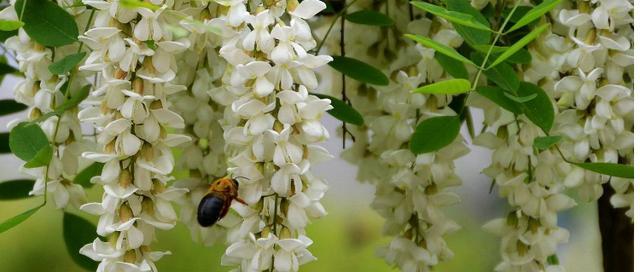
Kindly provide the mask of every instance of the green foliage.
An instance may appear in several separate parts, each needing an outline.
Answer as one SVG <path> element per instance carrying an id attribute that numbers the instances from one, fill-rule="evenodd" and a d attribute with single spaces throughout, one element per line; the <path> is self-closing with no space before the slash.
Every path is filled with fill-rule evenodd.
<path id="1" fill-rule="evenodd" d="M 12 152 L 11 151 L 9 145 L 9 133 L 0 133 L 0 154 L 4 154 Z"/>
<path id="2" fill-rule="evenodd" d="M 491 39 L 491 32 L 470 27 L 453 23 L 456 30 L 463 38 L 469 45 L 489 44 Z M 485 26 L 489 27 L 489 23 L 485 17 L 477 10 L 470 5 L 470 1 L 466 0 L 445 0 L 446 5 L 449 10 L 458 12 L 470 15 L 476 20 Z"/>
<path id="3" fill-rule="evenodd" d="M 63 218 L 63 236 L 67 251 L 75 263 L 88 270 L 95 271 L 98 264 L 87 257 L 79 253 L 80 248 L 87 244 L 91 243 L 95 237 L 95 226 L 90 222 L 83 218 L 65 211 Z"/>
<path id="4" fill-rule="evenodd" d="M 405 34 L 405 36 L 421 44 L 426 47 L 432 48 L 438 52 L 456 60 L 466 63 L 470 64 L 475 65 L 472 61 L 466 58 L 459 53 L 453 49 L 449 47 L 431 39 L 423 36 L 409 34 Z"/>
<path id="5" fill-rule="evenodd" d="M 161 7 L 148 2 L 135 0 L 120 0 L 119 3 L 121 7 L 129 9 L 146 8 L 151 9 L 149 10 L 155 11 L 157 10 Z"/>
<path id="6" fill-rule="evenodd" d="M 525 96 L 516 96 L 506 92 L 503 94 L 508 98 L 516 102 L 520 103 L 524 103 L 532 100 L 536 98 L 538 95 L 539 94 L 535 93 Z"/>
<path id="7" fill-rule="evenodd" d="M 524 37 L 508 48 L 496 58 L 496 59 L 488 68 L 494 67 L 507 59 L 523 48 L 535 39 L 549 27 L 548 23 L 537 27 L 529 33 Z"/>
<path id="8" fill-rule="evenodd" d="M 471 87 L 471 83 L 466 79 L 448 79 L 450 80 L 445 80 L 433 83 L 428 85 L 422 86 L 412 91 L 414 92 L 429 94 L 456 94 L 465 93 L 469 91 Z"/>
<path id="9" fill-rule="evenodd" d="M 4 100 L 0 100 L 0 115 L 6 115 L 16 113 L 24 110 L 27 109 L 27 106 L 23 104 L 19 103 L 12 99 L 2 99 Z"/>
<path id="10" fill-rule="evenodd" d="M 62 8 L 54 2 L 45 0 L 17 0 L 15 4 L 17 14 L 24 24 L 23 28 L 30 37 L 40 44 L 44 46 L 56 47 L 70 44 L 77 41 L 78 33 L 78 29 L 74 18 Z"/>
<path id="11" fill-rule="evenodd" d="M 36 154 L 31 160 L 27 161 L 24 165 L 25 168 L 35 168 L 44 166 L 48 165 L 51 160 L 53 153 L 53 149 L 50 145 L 46 145 L 36 153 Z"/>
<path id="12" fill-rule="evenodd" d="M 70 98 L 57 107 L 52 111 L 38 118 L 35 122 L 43 121 L 53 116 L 61 116 L 64 112 L 69 110 L 75 107 L 80 103 L 87 97 L 88 97 L 91 86 L 87 85 L 82 88 L 76 92 L 72 94 Z"/>
<path id="13" fill-rule="evenodd" d="M 361 10 L 349 14 L 345 16 L 345 19 L 353 23 L 366 25 L 377 26 L 391 26 L 394 24 L 393 20 L 386 15 L 376 11 L 372 10 Z"/>
<path id="14" fill-rule="evenodd" d="M 6 20 L 0 19 L 0 30 L 3 31 L 11 31 L 16 30 L 23 26 L 25 24 L 24 23 L 20 21 Z"/>
<path id="15" fill-rule="evenodd" d="M 468 79 L 469 77 L 468 71 L 463 63 L 457 60 L 439 52 L 436 52 L 434 57 L 443 68 L 446 72 L 455 78 Z"/>
<path id="16" fill-rule="evenodd" d="M 411 139 L 409 145 L 411 151 L 415 154 L 427 153 L 436 151 L 448 145 L 458 136 L 461 124 L 458 116 L 441 116 L 429 118 L 423 121 L 416 127 L 416 130 Z"/>
<path id="17" fill-rule="evenodd" d="M 44 206 L 44 203 L 36 207 L 30 209 L 24 212 L 13 217 L 8 219 L 0 224 L 0 234 L 18 225 L 23 222 L 37 212 L 40 208 Z"/>
<path id="18" fill-rule="evenodd" d="M 78 184 L 85 188 L 91 188 L 94 184 L 90 182 L 91 178 L 92 178 L 101 174 L 102 169 L 104 165 L 104 163 L 95 162 L 90 165 L 81 171 L 77 174 L 73 181 L 76 184 Z"/>
<path id="19" fill-rule="evenodd" d="M 25 161 L 32 167 L 36 167 L 48 163 L 51 158 L 52 151 L 47 137 L 38 124 L 34 123 L 23 122 L 19 124 L 14 128 L 11 131 L 9 138 L 9 145 L 12 152 L 14 154 L 19 158 Z"/>
<path id="20" fill-rule="evenodd" d="M 28 193 L 31 191 L 35 182 L 34 180 L 18 179 L 14 180 L 4 181 L 0 183 L 0 200 L 13 200 L 26 198 L 31 196 Z"/>
<path id="21" fill-rule="evenodd" d="M 534 139 L 534 141 L 533 146 L 537 148 L 539 150 L 544 150 L 548 149 L 563 139 L 562 138 L 561 136 L 545 136 L 543 137 L 538 137 Z"/>
<path id="22" fill-rule="evenodd" d="M 487 86 L 477 87 L 477 92 L 481 95 L 495 103 L 499 106 L 515 114 L 522 114 L 522 109 L 521 105 L 505 96 L 505 91 L 501 89 L 496 87 Z"/>
<path id="23" fill-rule="evenodd" d="M 553 105 L 544 90 L 534 84 L 526 82 L 521 82 L 518 92 L 519 97 L 526 97 L 536 95 L 534 98 L 521 104 L 523 109 L 523 112 L 528 119 L 547 133 L 549 132 L 553 125 L 555 116 Z"/>
<path id="24" fill-rule="evenodd" d="M 495 67 L 483 70 L 483 73 L 487 78 L 490 81 L 494 83 L 499 87 L 512 93 L 516 93 L 519 87 L 520 81 L 517 75 L 512 66 L 506 63 L 501 63 Z M 471 54 L 472 59 L 476 64 L 481 65 L 483 58 L 479 53 L 475 52 Z"/>
<path id="25" fill-rule="evenodd" d="M 575 165 L 587 170 L 591 171 L 605 175 L 633 179 L 634 177 L 634 171 L 632 165 L 627 165 L 611 163 L 572 163 Z"/>
<path id="26" fill-rule="evenodd" d="M 545 0 L 544 2 L 536 6 L 530 10 L 515 23 L 506 33 L 508 33 L 518 29 L 530 23 L 539 18 L 551 10 L 558 4 L 563 0 Z"/>
<path id="27" fill-rule="evenodd" d="M 516 93 L 518 90 L 520 85 L 520 81 L 517 74 L 511 66 L 505 63 L 502 63 L 492 68 L 488 69 L 483 72 L 485 76 L 499 87 L 503 89 L 507 90 L 512 93 Z"/>
<path id="28" fill-rule="evenodd" d="M 344 122 L 357 125 L 362 125 L 364 122 L 363 118 L 360 113 L 348 104 L 341 100 L 328 95 L 312 93 L 320 98 L 326 99 L 330 99 L 333 109 L 329 110 L 328 113 L 333 116 L 337 119 Z"/>
<path id="29" fill-rule="evenodd" d="M 333 56 L 333 60 L 327 64 L 331 67 L 340 72 L 351 78 L 362 82 L 371 84 L 376 85 L 388 85 L 389 81 L 385 74 L 380 71 L 376 68 L 368 64 L 353 58 L 338 56 Z"/>
<path id="30" fill-rule="evenodd" d="M 51 73 L 60 75 L 65 74 L 70 71 L 79 63 L 80 63 L 86 54 L 85 52 L 79 52 L 81 53 L 72 54 L 67 56 L 60 60 L 56 62 L 51 64 L 48 68 Z"/>
<path id="31" fill-rule="evenodd" d="M 474 16 L 464 13 L 455 11 L 451 11 L 439 6 L 434 5 L 426 2 L 416 1 L 412 1 L 411 4 L 422 10 L 435 15 L 439 17 L 443 18 L 452 23 L 459 25 L 486 31 L 492 31 L 487 25 L 480 22 Z"/>

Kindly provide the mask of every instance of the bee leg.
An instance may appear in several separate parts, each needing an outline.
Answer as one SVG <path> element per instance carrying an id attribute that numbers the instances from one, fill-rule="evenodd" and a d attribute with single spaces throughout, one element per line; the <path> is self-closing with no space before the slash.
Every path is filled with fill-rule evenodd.
<path id="1" fill-rule="evenodd" d="M 244 200 L 238 197 L 236 197 L 235 200 L 242 204 L 247 205 L 245 206 L 249 206 Z"/>

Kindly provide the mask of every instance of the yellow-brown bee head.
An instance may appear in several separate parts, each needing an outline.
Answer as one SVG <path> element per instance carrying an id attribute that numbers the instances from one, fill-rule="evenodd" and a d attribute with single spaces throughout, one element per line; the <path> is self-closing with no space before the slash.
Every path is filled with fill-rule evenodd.
<path id="1" fill-rule="evenodd" d="M 236 180 L 227 176 L 218 179 L 212 183 L 210 187 L 210 191 L 214 191 L 226 193 L 231 193 L 234 195 L 236 194 L 239 186 L 238 182 Z"/>

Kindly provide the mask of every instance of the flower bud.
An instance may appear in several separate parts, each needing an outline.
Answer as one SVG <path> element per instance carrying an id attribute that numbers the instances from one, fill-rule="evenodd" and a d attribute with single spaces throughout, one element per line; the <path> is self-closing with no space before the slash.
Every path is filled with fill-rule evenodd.
<path id="1" fill-rule="evenodd" d="M 127 204 L 124 204 L 120 206 L 119 212 L 119 216 L 120 222 L 125 222 L 133 218 L 133 213 L 131 209 Z"/>
<path id="2" fill-rule="evenodd" d="M 129 187 L 132 183 L 132 177 L 130 171 L 127 169 L 125 169 L 121 171 L 119 177 L 119 185 L 124 188 L 125 188 Z"/>

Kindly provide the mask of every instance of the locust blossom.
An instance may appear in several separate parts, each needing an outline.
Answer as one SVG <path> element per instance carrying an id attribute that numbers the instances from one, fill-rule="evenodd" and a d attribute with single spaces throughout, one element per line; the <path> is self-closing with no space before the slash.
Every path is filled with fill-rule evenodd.
<path id="1" fill-rule="evenodd" d="M 553 63 L 552 67 L 538 69 L 535 65 L 525 71 L 525 77 L 532 82 L 541 82 L 546 90 L 552 90 L 552 96 L 558 108 L 555 126 L 551 134 L 563 135 L 563 140 L 559 144 L 561 150 L 568 159 L 574 161 L 619 163 L 632 164 L 633 134 L 632 124 L 633 106 L 632 80 L 627 79 L 632 77 L 632 21 L 629 13 L 632 9 L 631 1 L 606 1 L 578 2 L 574 8 L 561 7 L 552 13 L 554 32 L 540 36 L 530 49 L 533 57 L 532 63 Z M 617 194 L 610 201 L 616 207 L 632 206 L 626 199 L 632 194 L 633 186 L 623 179 L 610 177 L 583 170 L 576 167 L 565 177 L 564 182 L 567 187 L 576 189 L 581 198 L 591 201 L 600 197 L 609 180 Z"/>
<path id="2" fill-rule="evenodd" d="M 189 39 L 180 39 L 164 29 L 168 23 L 165 16 L 169 10 L 174 11 L 181 7 L 164 5 L 155 11 L 145 8 L 130 10 L 123 9 L 117 2 L 89 1 L 85 3 L 96 8 L 96 19 L 91 27 L 81 37 L 93 51 L 80 69 L 94 73 L 98 83 L 85 103 L 87 107 L 77 114 L 82 121 L 93 125 L 97 132 L 96 138 L 97 150 L 82 153 L 82 157 L 104 165 L 99 176 L 93 177 L 92 182 L 100 184 L 104 191 L 101 202 L 88 203 L 80 207 L 83 211 L 100 216 L 97 231 L 99 235 L 107 238 L 104 242 L 98 239 L 82 248 L 81 253 L 99 262 L 99 271 L 157 271 L 154 262 L 170 252 L 152 251 L 151 244 L 156 238 L 156 230 L 169 230 L 176 224 L 178 217 L 171 204 L 181 199 L 188 189 L 173 187 L 171 175 L 174 167 L 174 159 L 170 148 L 192 141 L 190 137 L 172 132 L 185 127 L 184 119 L 174 111 L 169 99 L 172 95 L 184 91 L 186 87 L 174 81 L 177 68 L 176 56 L 190 46 Z M 127 30 L 121 29 L 125 26 L 116 22 L 127 23 Z"/>
<path id="3" fill-rule="evenodd" d="M 53 148 L 51 161 L 46 166 L 34 168 L 20 167 L 22 172 L 34 178 L 36 182 L 29 194 L 34 195 L 50 194 L 56 207 L 62 209 L 70 205 L 77 208 L 87 200 L 82 186 L 73 182 L 78 173 L 90 165 L 90 161 L 80 158 L 79 154 L 92 148 L 91 143 L 83 139 L 80 123 L 76 115 L 77 108 L 75 107 L 58 115 L 50 114 L 69 98 L 62 93 L 72 89 L 78 89 L 88 83 L 84 79 L 72 76 L 68 73 L 60 75 L 54 75 L 49 70 L 49 65 L 76 51 L 78 45 L 70 45 L 55 49 L 55 60 L 52 49 L 44 47 L 29 37 L 23 28 L 19 28 L 17 35 L 8 38 L 4 43 L 8 49 L 15 53 L 15 60 L 19 70 L 24 74 L 24 79 L 16 85 L 14 92 L 15 100 L 28 106 L 28 115 L 26 119 L 15 120 L 9 123 L 9 129 L 21 121 L 37 121 L 47 137 Z M 0 12 L 0 18 L 4 20 L 19 20 L 13 3 Z M 49 114 L 48 118 L 40 120 L 44 114 Z M 79 17 L 85 17 L 79 15 L 77 22 L 84 21 Z"/>
<path id="4" fill-rule="evenodd" d="M 301 265 L 316 259 L 306 248 L 313 242 L 306 236 L 305 228 L 311 219 L 324 216 L 326 212 L 320 201 L 327 189 L 326 183 L 311 174 L 310 167 L 315 163 L 330 156 L 325 149 L 317 145 L 327 139 L 329 134 L 320 121 L 324 113 L 331 108 L 330 101 L 311 94 L 318 86 L 314 70 L 326 64 L 332 58 L 324 55 L 312 55 L 308 51 L 314 48 L 315 44 L 306 21 L 325 8 L 325 4 L 317 0 L 305 0 L 299 3 L 279 1 L 255 6 L 249 11 L 243 1 L 221 2 L 217 4 L 228 6 L 228 12 L 215 19 L 223 37 L 219 53 L 227 64 L 226 71 L 222 77 L 222 86 L 209 89 L 208 93 L 217 103 L 226 106 L 223 119 L 219 121 L 222 127 L 229 175 L 236 178 L 239 183 L 239 195 L 249 206 L 235 203 L 228 215 L 215 226 L 228 229 L 227 238 L 230 244 L 223 257 L 223 265 L 234 266 L 246 271 L 259 271 L 273 269 L 277 271 L 298 271 Z"/>
<path id="5" fill-rule="evenodd" d="M 448 78 L 434 57 L 435 51 L 415 44 L 408 44 L 399 48 L 395 57 L 391 59 L 381 56 L 362 58 L 369 63 L 379 63 L 378 67 L 387 67 L 382 72 L 391 76 L 389 86 L 376 86 L 372 91 L 374 95 L 363 96 L 348 90 L 356 90 L 361 87 L 355 83 L 347 89 L 347 93 L 355 108 L 364 114 L 365 124 L 363 128 L 349 127 L 356 139 L 352 146 L 343 152 L 343 156 L 359 166 L 358 180 L 372 183 L 376 188 L 375 197 L 371 206 L 386 220 L 382 232 L 392 239 L 390 243 L 379 249 L 378 254 L 390 265 L 405 271 L 431 271 L 436 265 L 453 257 L 453 253 L 448 247 L 444 237 L 459 229 L 458 225 L 445 214 L 445 208 L 460 202 L 460 198 L 450 189 L 462 183 L 454 171 L 454 160 L 469 152 L 460 138 L 441 150 L 417 155 L 408 150 L 408 143 L 419 122 L 433 117 L 456 115 L 448 106 L 452 96 L 418 94 L 411 91 L 423 85 Z M 437 19 L 443 25 L 430 31 L 432 21 L 428 19 L 417 19 L 403 25 L 397 24 L 404 32 L 417 33 L 435 38 L 440 42 L 453 47 L 461 46 L 462 38 L 454 32 L 451 25 Z M 351 44 L 366 43 L 368 38 L 357 36 L 344 42 L 349 49 Z M 382 39 L 389 39 L 381 43 L 385 45 L 397 42 L 402 37 L 390 35 Z M 395 13 L 409 14 L 405 8 L 394 7 Z M 349 35 L 358 31 L 347 28 Z M 376 35 L 367 32 L 367 36 Z"/>

